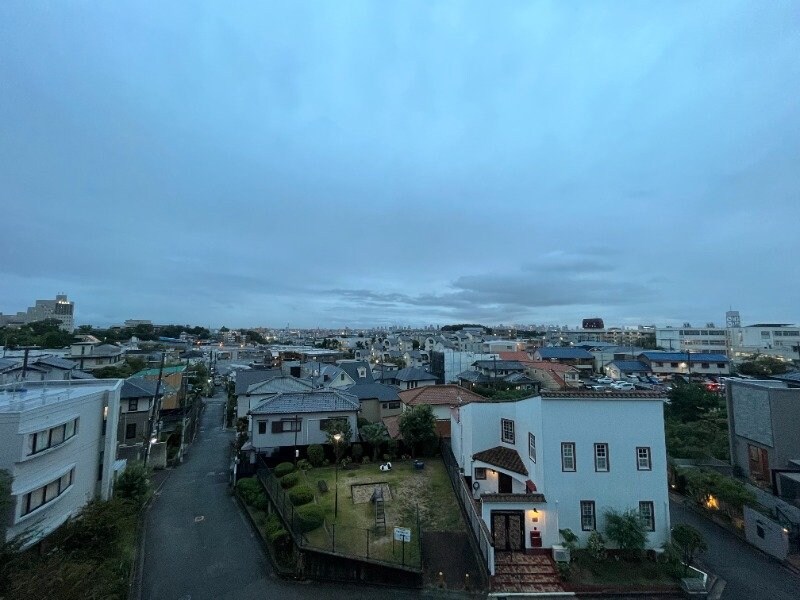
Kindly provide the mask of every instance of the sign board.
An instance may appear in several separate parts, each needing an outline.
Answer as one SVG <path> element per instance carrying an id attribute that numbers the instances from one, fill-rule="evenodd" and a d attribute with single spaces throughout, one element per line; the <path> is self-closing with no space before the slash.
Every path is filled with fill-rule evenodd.
<path id="1" fill-rule="evenodd" d="M 408 528 L 394 527 L 394 540 L 398 541 L 407 542 L 411 542 L 411 530 Z"/>

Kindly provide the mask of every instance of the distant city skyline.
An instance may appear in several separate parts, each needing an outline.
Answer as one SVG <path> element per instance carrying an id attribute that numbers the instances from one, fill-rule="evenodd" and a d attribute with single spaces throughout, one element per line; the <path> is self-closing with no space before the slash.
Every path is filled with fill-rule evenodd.
<path id="1" fill-rule="evenodd" d="M 728 307 L 741 311 L 743 322 L 797 322 L 800 197 L 800 27 L 796 2 L 757 3 L 733 0 L 723 3 L 508 3 L 481 5 L 452 2 L 312 4 L 260 2 L 231 6 L 136 2 L 33 3 L 12 1 L 1 3 L 0 185 L 3 195 L 0 277 L 0 311 L 14 313 L 65 290 L 76 303 L 75 324 L 110 325 L 131 318 L 209 326 L 330 327 L 471 322 L 576 324 L 598 315 L 614 326 L 723 323 Z"/>

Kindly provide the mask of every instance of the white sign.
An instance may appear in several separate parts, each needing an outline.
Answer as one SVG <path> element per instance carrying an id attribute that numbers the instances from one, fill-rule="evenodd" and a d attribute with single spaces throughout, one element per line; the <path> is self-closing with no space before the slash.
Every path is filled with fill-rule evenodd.
<path id="1" fill-rule="evenodd" d="M 409 542 L 411 541 L 411 530 L 408 528 L 394 527 L 394 538 L 396 541 Z"/>

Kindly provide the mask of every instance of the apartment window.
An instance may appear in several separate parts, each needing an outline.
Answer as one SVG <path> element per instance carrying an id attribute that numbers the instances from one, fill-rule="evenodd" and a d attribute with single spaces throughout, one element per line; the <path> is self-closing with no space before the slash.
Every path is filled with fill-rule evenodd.
<path id="1" fill-rule="evenodd" d="M 272 422 L 272 433 L 293 432 L 297 432 L 301 431 L 301 419 L 280 419 L 282 420 Z"/>
<path id="2" fill-rule="evenodd" d="M 74 476 L 74 468 L 62 476 L 46 485 L 24 494 L 21 498 L 22 505 L 21 516 L 27 515 L 61 495 L 72 485 Z"/>
<path id="3" fill-rule="evenodd" d="M 562 442 L 561 449 L 562 471 L 576 471 L 575 443 L 571 442 Z"/>
<path id="4" fill-rule="evenodd" d="M 136 424 L 134 423 L 130 423 L 126 425 L 125 434 L 125 439 L 131 439 L 136 437 Z"/>
<path id="5" fill-rule="evenodd" d="M 664 365 L 664 363 L 662 362 L 656 362 L 656 366 L 659 367 L 663 367 Z"/>
<path id="6" fill-rule="evenodd" d="M 651 501 L 641 501 L 639 504 L 639 510 L 641 518 L 645 526 L 645 529 L 649 531 L 655 531 L 654 508 L 654 503 Z"/>
<path id="7" fill-rule="evenodd" d="M 27 455 L 29 456 L 59 445 L 74 436 L 77 431 L 77 425 L 78 419 L 76 418 L 66 423 L 47 429 L 29 434 L 28 439 Z"/>
<path id="8" fill-rule="evenodd" d="M 708 364 L 710 363 L 701 363 L 701 368 L 706 369 L 708 369 L 710 365 Z"/>
<path id="9" fill-rule="evenodd" d="M 505 419 L 501 419 L 501 438 L 502 442 L 510 444 L 515 444 L 514 422 L 513 420 Z"/>
<path id="10" fill-rule="evenodd" d="M 678 363 L 676 362 L 671 362 L 670 365 L 672 368 L 676 368 L 678 367 Z"/>
<path id="11" fill-rule="evenodd" d="M 400 407 L 400 402 L 391 402 L 388 404 L 388 408 L 391 409 L 399 409 Z"/>
<path id="12" fill-rule="evenodd" d="M 258 421 L 258 433 L 263 435 L 267 433 L 267 421 Z"/>
<path id="13" fill-rule="evenodd" d="M 726 363 L 717 363 L 717 368 L 722 369 L 724 369 L 726 365 L 724 364 Z"/>
<path id="14" fill-rule="evenodd" d="M 536 460 L 536 446 L 535 437 L 533 433 L 529 433 L 528 437 L 529 453 L 529 457 L 535 464 Z"/>
<path id="15" fill-rule="evenodd" d="M 584 531 L 592 531 L 596 530 L 596 526 L 595 501 L 580 501 L 581 521 L 581 529 Z"/>
<path id="16" fill-rule="evenodd" d="M 649 447 L 637 447 L 636 451 L 637 453 L 637 470 L 652 470 L 651 459 L 651 453 Z"/>
<path id="17" fill-rule="evenodd" d="M 138 411 L 138 399 L 130 399 L 128 402 L 128 411 L 130 412 L 134 412 Z"/>
<path id="18" fill-rule="evenodd" d="M 486 474 L 487 468 L 477 467 L 474 470 L 474 478 L 477 480 L 485 480 L 486 478 Z"/>
<path id="19" fill-rule="evenodd" d="M 595 471 L 600 472 L 605 472 L 610 471 L 608 443 L 594 443 L 595 463 Z"/>

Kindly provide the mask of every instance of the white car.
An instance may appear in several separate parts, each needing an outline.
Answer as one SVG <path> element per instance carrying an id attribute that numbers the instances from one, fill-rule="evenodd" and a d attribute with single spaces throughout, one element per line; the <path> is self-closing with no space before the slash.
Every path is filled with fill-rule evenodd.
<path id="1" fill-rule="evenodd" d="M 610 387 L 616 390 L 626 391 L 630 391 L 635 390 L 635 385 L 631 383 L 627 382 L 623 382 L 619 381 L 621 382 L 612 383 Z"/>
<path id="2" fill-rule="evenodd" d="M 613 384 L 614 382 L 613 378 L 607 377 L 602 377 L 597 379 L 597 383 L 604 384 Z"/>

